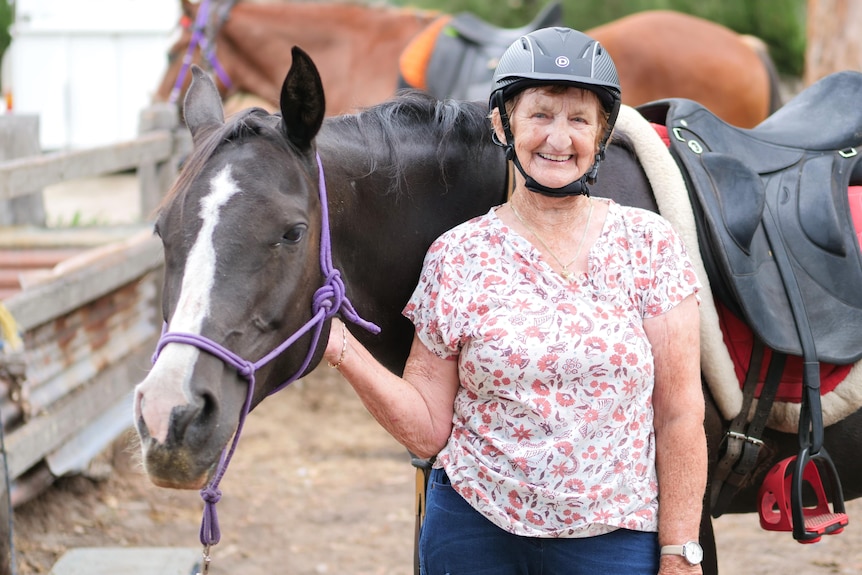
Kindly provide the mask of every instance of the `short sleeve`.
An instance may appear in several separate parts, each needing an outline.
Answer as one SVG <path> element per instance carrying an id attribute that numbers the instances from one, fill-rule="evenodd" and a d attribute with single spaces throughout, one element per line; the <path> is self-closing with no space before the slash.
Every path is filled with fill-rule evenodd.
<path id="1" fill-rule="evenodd" d="M 453 231 L 442 236 L 433 243 L 426 254 L 418 284 L 402 314 L 413 322 L 421 342 L 439 357 L 446 359 L 459 355 L 464 341 L 463 329 L 464 319 L 458 311 L 469 296 L 465 294 L 463 273 L 464 253 L 460 247 L 457 234 Z"/>
<path id="2" fill-rule="evenodd" d="M 642 257 L 637 259 L 644 264 L 637 269 L 640 275 L 638 283 L 643 289 L 642 295 L 643 317 L 655 317 L 672 309 L 690 295 L 696 294 L 702 287 L 681 238 L 666 219 L 650 212 L 638 213 L 637 220 L 641 223 L 636 228 L 636 234 L 643 242 L 640 247 Z"/>

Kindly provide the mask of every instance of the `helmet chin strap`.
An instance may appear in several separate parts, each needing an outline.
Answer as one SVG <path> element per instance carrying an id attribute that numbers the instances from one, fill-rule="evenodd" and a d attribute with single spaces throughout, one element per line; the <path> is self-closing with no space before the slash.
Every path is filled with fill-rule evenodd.
<path id="1" fill-rule="evenodd" d="M 528 190 L 548 196 L 553 197 L 562 197 L 579 195 L 590 196 L 589 185 L 595 183 L 597 176 L 598 168 L 601 155 L 597 153 L 595 161 L 590 170 L 580 178 L 564 186 L 556 188 L 548 187 L 538 182 L 525 172 L 515 152 L 513 144 L 506 145 L 506 158 L 512 160 L 518 170 L 525 179 L 525 186 Z"/>

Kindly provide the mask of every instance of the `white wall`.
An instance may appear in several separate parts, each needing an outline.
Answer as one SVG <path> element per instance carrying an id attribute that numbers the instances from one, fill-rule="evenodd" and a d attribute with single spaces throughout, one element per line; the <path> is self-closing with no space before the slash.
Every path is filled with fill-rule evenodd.
<path id="1" fill-rule="evenodd" d="M 14 99 L 13 113 L 39 114 L 41 146 L 47 150 L 88 147 L 112 143 L 133 138 L 137 135 L 138 114 L 149 103 L 166 66 L 167 51 L 172 42 L 181 12 L 179 0 L 16 0 L 16 20 L 12 29 L 12 41 L 4 63 L 4 74 L 9 80 Z"/>

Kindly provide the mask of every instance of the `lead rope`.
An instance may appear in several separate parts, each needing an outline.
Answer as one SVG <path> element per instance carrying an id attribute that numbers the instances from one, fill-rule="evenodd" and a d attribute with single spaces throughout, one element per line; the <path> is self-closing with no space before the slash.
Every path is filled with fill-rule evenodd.
<path id="1" fill-rule="evenodd" d="M 210 549 L 220 541 L 220 530 L 216 508 L 222 494 L 218 486 L 236 449 L 254 395 L 256 371 L 278 356 L 313 328 L 312 341 L 305 359 L 296 373 L 269 393 L 274 394 L 292 383 L 304 373 L 310 363 L 318 344 L 324 322 L 340 312 L 344 318 L 374 334 L 381 332 L 378 326 L 361 318 L 345 295 L 345 287 L 339 271 L 332 265 L 331 242 L 327 198 L 323 165 L 318 153 L 316 159 L 319 172 L 319 190 L 321 209 L 320 265 L 325 279 L 324 283 L 315 293 L 312 305 L 313 317 L 284 342 L 256 362 L 250 362 L 218 343 L 200 334 L 164 331 L 159 341 L 153 358 L 153 362 L 167 343 L 179 343 L 192 345 L 218 358 L 237 369 L 238 374 L 249 381 L 246 398 L 230 448 L 222 451 L 217 469 L 210 483 L 200 491 L 204 506 L 200 532 L 200 540 L 203 547 L 203 557 L 202 574 L 207 574 L 211 560 Z"/>

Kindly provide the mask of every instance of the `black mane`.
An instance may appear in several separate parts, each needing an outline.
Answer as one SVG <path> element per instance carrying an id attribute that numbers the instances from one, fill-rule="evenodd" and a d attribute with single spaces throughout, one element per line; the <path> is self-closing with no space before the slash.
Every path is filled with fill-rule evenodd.
<path id="1" fill-rule="evenodd" d="M 437 169 L 445 182 L 447 166 L 455 156 L 462 161 L 472 162 L 481 170 L 483 161 L 487 161 L 487 146 L 493 146 L 486 104 L 472 101 L 439 100 L 419 90 L 403 90 L 394 97 L 381 103 L 364 109 L 356 114 L 336 116 L 326 119 L 321 135 L 336 134 L 340 142 L 348 141 L 364 148 L 368 161 L 368 176 L 373 172 L 386 175 L 390 179 L 389 193 L 406 193 L 410 184 L 403 176 L 413 163 L 436 157 Z"/>

